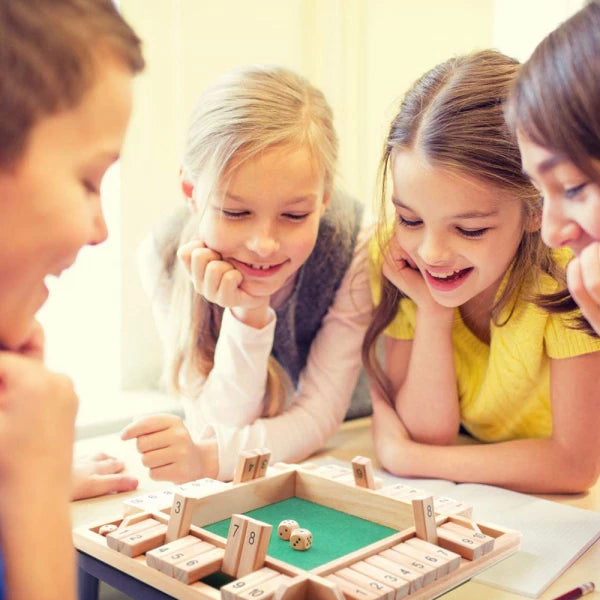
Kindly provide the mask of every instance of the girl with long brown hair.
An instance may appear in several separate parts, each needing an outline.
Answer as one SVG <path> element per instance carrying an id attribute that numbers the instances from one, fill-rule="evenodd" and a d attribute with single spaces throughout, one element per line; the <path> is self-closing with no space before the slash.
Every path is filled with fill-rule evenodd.
<path id="1" fill-rule="evenodd" d="M 373 288 L 377 309 L 364 341 L 363 355 L 373 382 L 374 436 L 378 458 L 385 468 L 399 475 L 482 482 L 530 492 L 577 492 L 595 482 L 600 464 L 600 444 L 593 432 L 600 428 L 600 405 L 595 374 L 600 367 L 600 342 L 572 326 L 577 313 L 551 313 L 540 307 L 541 297 L 564 289 L 564 265 L 571 256 L 569 250 L 552 251 L 540 240 L 540 197 L 521 170 L 519 150 L 504 121 L 503 105 L 519 67 L 517 62 L 495 51 L 484 51 L 448 60 L 425 74 L 407 93 L 387 137 L 381 167 L 383 186 L 379 239 L 373 246 Z M 456 445 L 461 426 L 481 444 Z M 377 361 L 377 339 L 384 333 L 384 367 Z M 395 218 L 392 224 L 385 215 L 388 203 L 394 206 Z M 391 198 L 387 195 L 386 177 L 393 179 Z"/>

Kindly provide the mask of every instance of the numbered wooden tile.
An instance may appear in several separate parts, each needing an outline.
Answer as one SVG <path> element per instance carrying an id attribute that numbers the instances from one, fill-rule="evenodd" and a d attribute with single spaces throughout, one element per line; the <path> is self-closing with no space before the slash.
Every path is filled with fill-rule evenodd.
<path id="1" fill-rule="evenodd" d="M 222 568 L 223 573 L 233 577 L 237 576 L 240 557 L 243 544 L 248 523 L 248 519 L 244 515 L 234 514 L 231 519 L 229 527 Z"/>
<path id="2" fill-rule="evenodd" d="M 437 544 L 437 526 L 435 518 L 434 503 L 432 495 L 419 498 L 412 498 L 413 513 L 417 537 L 433 544 Z"/>
<path id="3" fill-rule="evenodd" d="M 245 482 L 253 479 L 258 465 L 260 454 L 254 450 L 244 450 L 239 454 L 237 463 L 233 478 L 233 483 L 235 484 Z"/>
<path id="4" fill-rule="evenodd" d="M 376 489 L 373 467 L 371 459 L 357 455 L 352 461 L 352 466 L 355 485 L 371 489 Z"/>
<path id="5" fill-rule="evenodd" d="M 245 533 L 236 577 L 241 577 L 263 566 L 269 543 L 272 530 L 272 525 L 247 517 L 248 523 Z"/>

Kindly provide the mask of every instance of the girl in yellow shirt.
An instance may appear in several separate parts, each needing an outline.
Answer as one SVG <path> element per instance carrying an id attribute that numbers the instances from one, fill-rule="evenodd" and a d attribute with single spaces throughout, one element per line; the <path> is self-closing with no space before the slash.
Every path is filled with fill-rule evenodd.
<path id="1" fill-rule="evenodd" d="M 541 199 L 521 169 L 519 151 L 504 122 L 502 108 L 519 63 L 493 50 L 447 60 L 420 78 L 406 96 L 390 128 L 381 164 L 382 202 L 379 233 L 372 245 L 372 287 L 377 308 L 364 342 L 363 356 L 373 382 L 374 440 L 381 465 L 395 474 L 487 483 L 530 492 L 579 492 L 595 482 L 600 464 L 600 397 L 596 379 L 600 368 L 600 341 L 588 334 L 589 327 L 579 314 L 546 310 L 547 299 L 564 288 L 564 266 L 571 256 L 568 250 L 551 251 L 540 238 Z M 386 177 L 392 180 L 391 202 L 396 216 L 391 235 L 386 214 Z M 461 425 L 482 444 L 456 445 Z M 384 332 L 384 367 L 377 360 L 376 342 Z"/>

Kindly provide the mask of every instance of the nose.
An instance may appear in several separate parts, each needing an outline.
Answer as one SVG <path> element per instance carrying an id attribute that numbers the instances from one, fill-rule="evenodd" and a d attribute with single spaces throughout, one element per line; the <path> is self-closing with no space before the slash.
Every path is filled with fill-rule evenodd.
<path id="1" fill-rule="evenodd" d="M 443 237 L 433 232 L 427 232 L 424 235 L 417 251 L 419 256 L 424 263 L 431 266 L 448 264 L 451 255 L 451 250 L 445 242 Z"/>
<path id="2" fill-rule="evenodd" d="M 92 228 L 90 238 L 87 244 L 94 246 L 102 243 L 108 238 L 108 230 L 105 219 L 99 199 L 98 198 L 92 218 Z"/>
<path id="3" fill-rule="evenodd" d="M 541 232 L 542 238 L 545 244 L 551 247 L 560 247 L 571 244 L 580 236 L 580 229 L 576 222 L 569 218 L 565 213 L 561 201 L 546 197 L 543 207 L 543 211 Z"/>
<path id="4" fill-rule="evenodd" d="M 279 241 L 272 227 L 268 225 L 263 225 L 252 233 L 249 237 L 247 243 L 247 248 L 261 257 L 266 257 L 278 251 L 280 247 Z"/>

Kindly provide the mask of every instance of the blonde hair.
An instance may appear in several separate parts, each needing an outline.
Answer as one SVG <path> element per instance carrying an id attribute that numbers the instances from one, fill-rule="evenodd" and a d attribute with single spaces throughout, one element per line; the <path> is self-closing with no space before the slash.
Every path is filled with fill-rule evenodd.
<path id="1" fill-rule="evenodd" d="M 338 141 L 333 125 L 333 114 L 323 94 L 303 77 L 282 66 L 251 66 L 228 73 L 203 92 L 191 117 L 182 165 L 182 177 L 194 185 L 194 198 L 199 204 L 214 196 L 224 176 L 267 149 L 276 146 L 308 148 L 316 166 L 324 172 L 325 191 L 330 192 L 333 186 L 338 147 Z M 172 306 L 172 338 L 167 358 L 168 378 L 170 386 L 179 392 L 192 395 L 199 374 L 205 378 L 213 367 L 215 346 L 219 335 L 223 309 L 194 293 L 188 278 L 176 265 L 174 271 L 175 284 Z M 276 414 L 281 408 L 289 380 L 282 366 L 271 356 L 269 362 L 267 378 L 267 417 Z M 197 231 L 200 214 L 196 214 L 187 223 L 178 241 L 182 243 L 192 238 Z"/>
<path id="2" fill-rule="evenodd" d="M 134 73 L 144 69 L 140 40 L 121 16 L 111 0 L 1 0 L 0 8 L 0 168 L 8 168 L 15 164 L 23 153 L 31 130 L 41 118 L 76 106 L 93 83 L 99 54 L 104 51 L 112 54 Z"/>
<path id="3" fill-rule="evenodd" d="M 388 199 L 386 184 L 394 151 L 418 150 L 431 164 L 478 179 L 519 199 L 526 219 L 538 219 L 541 209 L 538 194 L 522 171 L 519 149 L 504 120 L 503 105 L 519 67 L 518 62 L 496 51 L 486 50 L 464 56 L 453 58 L 437 66 L 422 76 L 406 94 L 398 113 L 391 123 L 379 169 L 381 183 L 379 228 L 378 237 L 383 253 L 389 241 L 389 222 L 385 209 Z M 513 261 L 506 286 L 492 309 L 492 318 L 496 325 L 504 325 L 510 318 L 512 311 L 499 323 L 501 313 L 518 291 L 526 275 L 539 269 L 562 281 L 564 277 L 551 259 L 550 251 L 542 242 L 539 231 L 525 230 Z M 362 354 L 366 370 L 381 395 L 391 402 L 394 391 L 376 356 L 376 340 L 396 314 L 399 302 L 403 296 L 399 290 L 380 274 L 382 295 L 364 339 Z"/>

